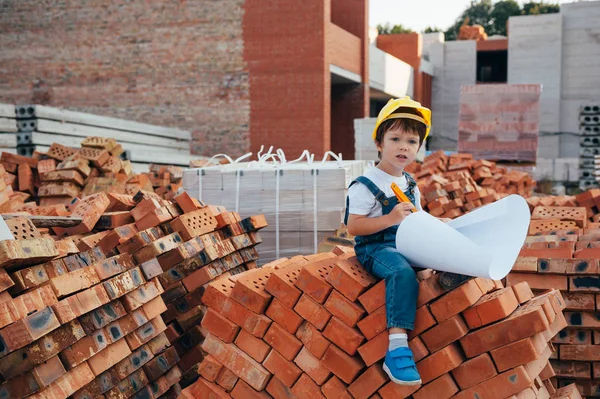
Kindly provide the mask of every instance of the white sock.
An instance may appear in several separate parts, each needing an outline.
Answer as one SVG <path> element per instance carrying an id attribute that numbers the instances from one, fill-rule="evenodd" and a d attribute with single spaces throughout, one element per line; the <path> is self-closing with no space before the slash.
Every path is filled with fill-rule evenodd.
<path id="1" fill-rule="evenodd" d="M 395 349 L 402 347 L 408 347 L 408 338 L 406 333 L 399 333 L 395 334 L 390 334 L 389 337 L 389 351 L 393 351 Z"/>

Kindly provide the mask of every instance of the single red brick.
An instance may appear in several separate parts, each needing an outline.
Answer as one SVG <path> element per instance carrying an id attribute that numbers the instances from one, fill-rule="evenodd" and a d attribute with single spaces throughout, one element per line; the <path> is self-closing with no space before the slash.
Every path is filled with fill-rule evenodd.
<path id="1" fill-rule="evenodd" d="M 503 372 L 512 368 L 532 362 L 538 359 L 543 353 L 548 346 L 543 334 L 537 334 L 532 337 L 517 341 L 491 351 L 490 353 L 499 372 Z"/>
<path id="2" fill-rule="evenodd" d="M 429 382 L 458 367 L 464 360 L 463 356 L 457 344 L 452 344 L 433 354 L 417 363 L 417 369 L 420 373 L 423 384 L 427 384 Z"/>
<path id="3" fill-rule="evenodd" d="M 302 343 L 295 337 L 287 332 L 277 324 L 273 323 L 263 338 L 269 345 L 275 349 L 285 358 L 290 361 L 294 359 L 302 347 Z"/>
<path id="4" fill-rule="evenodd" d="M 347 384 L 351 384 L 363 369 L 365 366 L 361 359 L 355 356 L 354 357 L 350 356 L 334 345 L 330 345 L 321 360 L 326 367 L 339 378 Z"/>
<path id="5" fill-rule="evenodd" d="M 358 299 L 361 304 L 369 314 L 373 312 L 381 307 L 385 305 L 385 280 L 381 280 L 381 281 L 364 293 L 365 294 L 360 295 Z"/>
<path id="6" fill-rule="evenodd" d="M 465 390 L 478 384 L 497 375 L 496 369 L 488 352 L 468 360 L 463 363 L 451 372 L 456 382 L 461 390 Z"/>
<path id="7" fill-rule="evenodd" d="M 355 328 L 349 327 L 336 317 L 332 317 L 323 333 L 324 337 L 328 339 L 350 355 L 354 355 L 364 340 L 364 336 Z"/>
<path id="8" fill-rule="evenodd" d="M 460 315 L 455 315 L 429 330 L 421 335 L 420 337 L 431 353 L 435 352 L 458 340 L 467 334 L 469 330 Z"/>
<path id="9" fill-rule="evenodd" d="M 240 329 L 239 327 L 212 309 L 210 307 L 202 319 L 201 326 L 228 344 L 234 341 Z"/>
<path id="10" fill-rule="evenodd" d="M 463 311 L 473 305 L 481 298 L 482 294 L 481 290 L 475 280 L 470 280 L 441 297 L 430 305 L 431 312 L 437 321 L 440 322 L 445 320 Z"/>
<path id="11" fill-rule="evenodd" d="M 382 399 L 389 399 L 408 398 L 422 386 L 420 385 L 414 385 L 410 386 L 400 385 L 393 382 L 389 382 L 389 383 L 382 387 L 378 392 Z"/>
<path id="12" fill-rule="evenodd" d="M 356 256 L 351 256 L 353 257 L 336 262 L 326 279 L 331 285 L 347 299 L 352 302 L 356 301 L 361 294 L 376 282 L 375 278 L 372 277 L 357 260 Z"/>
<path id="13" fill-rule="evenodd" d="M 564 291 L 568 291 L 568 277 L 565 275 L 553 275 L 533 274 L 511 273 L 506 276 L 506 285 L 511 286 L 521 282 L 527 282 L 532 290 L 546 290 L 555 288 Z"/>
<path id="14" fill-rule="evenodd" d="M 310 351 L 317 358 L 321 359 L 326 350 L 329 346 L 332 343 L 324 337 L 313 325 L 308 322 L 304 322 L 300 327 L 296 333 L 296 337 L 303 343 L 304 347 Z"/>
<path id="15" fill-rule="evenodd" d="M 294 363 L 302 370 L 313 379 L 313 381 L 319 385 L 323 385 L 330 375 L 330 371 L 322 364 L 320 360 L 313 356 L 306 348 L 302 348 L 294 360 Z"/>
<path id="16" fill-rule="evenodd" d="M 414 361 L 417 362 L 423 359 L 430 354 L 422 340 L 418 337 L 414 337 L 416 338 L 410 340 L 408 343 L 410 349 L 412 350 L 413 354 Z"/>
<path id="17" fill-rule="evenodd" d="M 337 317 L 350 327 L 354 327 L 365 313 L 365 310 L 360 306 L 350 301 L 336 290 L 333 290 L 326 301 L 324 306 L 331 314 Z"/>
<path id="18" fill-rule="evenodd" d="M 287 331 L 291 334 L 295 334 L 299 327 L 303 322 L 302 318 L 291 309 L 287 307 L 275 297 L 267 309 L 266 314 L 270 319 L 281 326 Z"/>
<path id="19" fill-rule="evenodd" d="M 239 380 L 236 384 L 234 388 L 231 393 L 231 397 L 235 399 L 269 399 L 272 397 L 265 392 L 258 392 L 256 391 L 242 380 Z"/>
<path id="20" fill-rule="evenodd" d="M 265 290 L 278 299 L 286 306 L 292 309 L 300 297 L 302 293 L 299 289 L 294 286 L 299 273 L 307 262 L 303 257 L 302 260 L 291 260 L 284 264 L 276 271 L 271 274 L 265 286 Z"/>
<path id="21" fill-rule="evenodd" d="M 368 340 L 372 339 L 383 331 L 387 331 L 387 325 L 386 308 L 387 307 L 383 306 L 378 309 L 372 312 L 366 317 L 361 320 L 357 323 L 357 326 L 365 337 Z"/>
<path id="22" fill-rule="evenodd" d="M 378 361 L 384 358 L 389 345 L 389 335 L 386 330 L 378 335 L 374 338 L 365 343 L 365 344 L 358 348 L 358 352 L 367 367 L 369 367 Z"/>
<path id="23" fill-rule="evenodd" d="M 560 361 L 552 360 L 551 363 L 554 371 L 556 375 L 560 378 L 585 379 L 586 380 L 593 378 L 592 364 L 586 362 L 564 361 Z"/>
<path id="24" fill-rule="evenodd" d="M 527 282 L 519 282 L 509 287 L 512 288 L 516 298 L 520 305 L 525 303 L 534 297 L 533 293 Z"/>
<path id="25" fill-rule="evenodd" d="M 272 297 L 265 289 L 266 282 L 275 269 L 262 267 L 264 268 L 250 270 L 243 274 L 240 278 L 236 279 L 234 287 L 231 293 L 231 298 L 241 304 L 248 309 L 258 314 L 263 314 Z"/>
<path id="26" fill-rule="evenodd" d="M 561 345 L 559 349 L 559 357 L 561 361 L 564 360 L 587 361 L 587 362 L 594 361 L 600 361 L 600 352 L 597 345 Z"/>
<path id="27" fill-rule="evenodd" d="M 368 399 L 382 386 L 388 381 L 387 375 L 379 364 L 375 364 L 370 367 L 363 373 L 349 386 L 348 390 L 354 399 Z"/>
<path id="28" fill-rule="evenodd" d="M 541 304 L 536 304 L 528 303 L 518 309 L 508 318 L 493 324 L 471 332 L 461 339 L 460 343 L 464 350 L 468 358 L 476 356 L 480 354 L 497 348 L 518 340 L 533 336 L 537 333 L 547 330 L 550 325 Z"/>
<path id="29" fill-rule="evenodd" d="M 302 370 L 298 368 L 295 364 L 287 360 L 279 353 L 275 350 L 271 350 L 264 362 L 263 361 L 263 366 L 277 378 L 286 386 L 291 388 L 300 376 L 302 374 Z"/>
<path id="30" fill-rule="evenodd" d="M 453 398 L 460 399 L 465 399 L 481 397 L 496 399 L 505 398 L 518 393 L 532 386 L 533 381 L 529 376 L 523 366 L 519 367 L 498 375 L 473 387 L 459 393 Z"/>
<path id="31" fill-rule="evenodd" d="M 484 295 L 475 305 L 470 308 L 465 310 L 463 313 L 465 320 L 470 329 L 474 329 L 503 319 L 510 315 L 519 305 L 513 290 L 510 287 Z"/>
<path id="32" fill-rule="evenodd" d="M 594 294 L 578 293 L 564 293 L 563 296 L 565 303 L 565 310 L 585 311 L 594 312 L 596 309 L 596 299 Z"/>
<path id="33" fill-rule="evenodd" d="M 258 338 L 257 338 L 243 330 L 241 330 L 235 340 L 235 344 L 243 351 L 253 358 L 255 360 L 260 363 L 262 363 L 268 354 L 271 349 L 265 342 Z"/>
<path id="34" fill-rule="evenodd" d="M 221 363 L 216 360 L 212 355 L 208 355 L 199 363 L 197 371 L 199 372 L 197 373 L 206 379 L 206 380 L 214 383 L 220 371 L 223 367 Z"/>
<path id="35" fill-rule="evenodd" d="M 324 329 L 332 315 L 321 305 L 308 296 L 306 295 L 302 295 L 294 308 L 297 314 L 320 330 Z"/>
<path id="36" fill-rule="evenodd" d="M 199 378 L 195 383 L 189 386 L 183 390 L 183 394 L 188 396 L 185 398 L 206 399 L 224 399 L 232 397 L 225 392 L 222 388 L 210 382 L 203 379 L 204 378 Z"/>
<path id="37" fill-rule="evenodd" d="M 217 377 L 216 381 L 218 385 L 227 391 L 231 391 L 239 379 L 232 371 L 224 367 L 220 371 Z"/>
<path id="38" fill-rule="evenodd" d="M 326 280 L 327 276 L 333 268 L 336 262 L 336 257 L 334 257 L 322 260 L 306 265 L 300 272 L 295 282 L 295 286 L 320 304 L 324 303 L 332 288 L 332 287 Z"/>
<path id="39" fill-rule="evenodd" d="M 347 389 L 347 385 L 342 382 L 339 378 L 334 375 L 320 388 L 324 396 L 328 399 L 337 399 L 348 393 Z"/>
<path id="40" fill-rule="evenodd" d="M 415 326 L 414 330 L 408 332 L 409 340 L 419 335 L 423 332 L 434 326 L 436 322 L 432 314 L 427 306 L 422 306 L 416 310 L 415 319 Z"/>
<path id="41" fill-rule="evenodd" d="M 444 375 L 435 380 L 421 388 L 421 389 L 413 394 L 414 399 L 427 399 L 431 398 L 440 399 L 447 399 L 451 397 L 459 391 L 458 387 L 450 375 L 451 374 L 444 374 Z"/>
<path id="42" fill-rule="evenodd" d="M 281 382 L 278 378 L 274 376 L 269 382 L 266 388 L 267 393 L 268 393 L 275 399 L 298 399 L 294 394 L 291 389 Z"/>
<path id="43" fill-rule="evenodd" d="M 417 307 L 421 307 L 422 305 L 427 304 L 444 294 L 447 290 L 440 285 L 439 280 L 441 275 L 442 274 L 438 273 L 424 280 L 419 283 L 419 290 L 417 302 Z"/>
<path id="44" fill-rule="evenodd" d="M 306 374 L 302 374 L 298 380 L 292 388 L 292 392 L 299 398 L 303 398 L 326 399 L 321 393 L 319 386 Z"/>

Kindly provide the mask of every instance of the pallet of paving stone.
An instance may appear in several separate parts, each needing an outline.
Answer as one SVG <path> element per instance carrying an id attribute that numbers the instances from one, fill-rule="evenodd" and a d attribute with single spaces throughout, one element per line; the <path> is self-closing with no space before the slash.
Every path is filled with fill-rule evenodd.
<path id="1" fill-rule="evenodd" d="M 207 308 L 199 328 L 204 358 L 196 370 L 199 376 L 194 383 L 183 382 L 182 398 L 354 398 L 489 398 L 580 397 L 572 385 L 559 393 L 549 381 L 555 375 L 549 362 L 553 349 L 550 340 L 568 324 L 563 316 L 564 301 L 559 290 L 552 290 L 536 297 L 525 282 L 505 289 L 500 282 L 480 278 L 472 279 L 448 292 L 439 283 L 439 273 L 420 281 L 415 327 L 408 339 L 424 384 L 408 388 L 390 382 L 381 365 L 388 345 L 386 321 L 385 283 L 368 274 L 357 261 L 352 249 L 337 246 L 333 252 L 281 259 L 231 277 L 216 280 L 205 287 L 202 300 Z"/>
<path id="2" fill-rule="evenodd" d="M 506 279 L 508 285 L 527 282 L 536 293 L 552 288 L 561 290 L 565 303 L 565 316 L 568 326 L 552 339 L 556 350 L 551 361 L 555 373 L 558 387 L 574 383 L 585 397 L 600 397 L 600 340 L 598 316 L 600 312 L 600 224 L 588 221 L 586 207 L 565 207 L 537 206 L 533 211 L 529 235 L 513 269 Z"/>
<path id="3" fill-rule="evenodd" d="M 94 136 L 106 138 L 113 138 L 118 137 L 125 151 L 124 157 L 132 162 L 145 163 L 178 164 L 182 166 L 187 166 L 192 158 L 190 152 L 191 133 L 180 129 L 164 127 L 115 118 L 40 105 L 17 105 L 15 109 L 18 130 L 19 146 L 25 151 L 45 151 L 54 143 L 60 144 L 67 147 L 76 147 L 81 140 L 88 136 Z"/>
<path id="4" fill-rule="evenodd" d="M 267 262 L 283 257 L 289 257 L 300 254 L 315 253 L 318 249 L 318 243 L 335 231 L 342 222 L 348 184 L 357 177 L 363 174 L 368 165 L 367 161 L 326 161 L 328 162 L 278 164 L 273 163 L 241 162 L 185 170 L 183 177 L 183 188 L 194 197 L 210 203 L 220 204 L 243 215 L 264 214 L 270 226 L 262 232 L 263 242 L 260 248 L 261 262 Z"/>

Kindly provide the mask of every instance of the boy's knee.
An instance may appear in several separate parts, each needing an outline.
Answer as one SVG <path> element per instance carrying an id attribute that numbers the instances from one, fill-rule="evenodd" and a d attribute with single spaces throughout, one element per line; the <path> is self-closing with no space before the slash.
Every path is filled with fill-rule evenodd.
<path id="1" fill-rule="evenodd" d="M 418 285 L 416 274 L 412 267 L 408 266 L 409 267 L 404 267 L 396 269 L 392 274 L 393 277 L 411 282 L 414 282 L 415 285 Z"/>

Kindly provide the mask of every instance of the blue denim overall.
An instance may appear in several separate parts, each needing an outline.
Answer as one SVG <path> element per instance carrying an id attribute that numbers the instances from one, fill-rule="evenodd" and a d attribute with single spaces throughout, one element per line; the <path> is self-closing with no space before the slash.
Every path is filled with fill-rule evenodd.
<path id="1" fill-rule="evenodd" d="M 413 330 L 415 317 L 418 292 L 418 284 L 415 271 L 408 262 L 396 249 L 396 233 L 399 226 L 395 225 L 372 235 L 355 237 L 355 251 L 358 259 L 368 272 L 380 278 L 385 279 L 386 289 L 386 311 L 388 328 L 401 328 Z M 382 214 L 387 216 L 399 202 L 395 196 L 388 197 L 369 179 L 361 175 L 349 185 L 351 186 L 357 182 L 364 184 L 382 205 Z M 416 182 L 409 174 L 405 173 L 408 183 L 408 190 L 404 193 L 416 207 L 415 194 Z M 347 197 L 345 221 L 346 225 L 349 212 L 349 198 Z"/>

